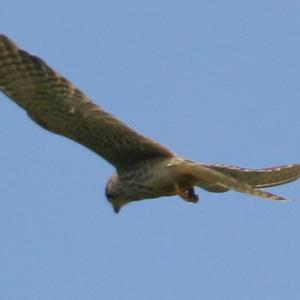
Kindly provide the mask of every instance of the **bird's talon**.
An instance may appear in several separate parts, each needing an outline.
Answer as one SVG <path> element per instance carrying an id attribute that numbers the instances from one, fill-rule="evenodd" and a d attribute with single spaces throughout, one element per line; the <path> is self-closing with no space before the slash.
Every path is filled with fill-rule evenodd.
<path id="1" fill-rule="evenodd" d="M 189 188 L 183 188 L 177 185 L 176 186 L 176 191 L 179 196 L 184 200 L 188 202 L 197 203 L 199 199 L 198 195 L 195 194 L 195 191 L 193 187 Z"/>

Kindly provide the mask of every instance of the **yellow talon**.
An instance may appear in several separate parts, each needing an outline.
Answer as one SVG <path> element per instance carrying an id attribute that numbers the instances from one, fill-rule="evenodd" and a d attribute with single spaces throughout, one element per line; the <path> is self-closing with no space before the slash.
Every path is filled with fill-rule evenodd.
<path id="1" fill-rule="evenodd" d="M 189 187 L 181 186 L 177 183 L 175 183 L 175 190 L 178 195 L 184 200 L 188 202 L 197 203 L 199 199 L 198 195 L 195 194 L 195 191 L 193 187 Z"/>

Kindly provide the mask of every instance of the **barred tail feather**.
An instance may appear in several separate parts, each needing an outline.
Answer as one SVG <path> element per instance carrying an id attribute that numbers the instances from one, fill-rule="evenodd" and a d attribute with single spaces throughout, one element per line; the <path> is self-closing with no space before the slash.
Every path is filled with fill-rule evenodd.
<path id="1" fill-rule="evenodd" d="M 248 184 L 255 188 L 260 188 L 276 186 L 294 181 L 300 178 L 300 164 L 293 164 L 282 166 L 271 167 L 269 168 L 253 169 L 241 168 L 233 166 L 227 165 L 209 164 L 205 164 L 209 168 L 215 170 L 225 175 L 228 175 L 236 179 L 240 182 L 243 182 Z"/>

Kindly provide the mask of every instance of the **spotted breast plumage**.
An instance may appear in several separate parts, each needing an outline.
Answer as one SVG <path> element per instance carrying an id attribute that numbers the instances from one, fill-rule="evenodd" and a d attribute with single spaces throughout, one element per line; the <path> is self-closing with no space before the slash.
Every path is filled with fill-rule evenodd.
<path id="1" fill-rule="evenodd" d="M 199 163 L 194 161 L 182 158 L 158 143 L 138 133 L 119 120 L 96 105 L 76 87 L 46 64 L 43 60 L 21 49 L 4 35 L 0 35 L 0 90 L 25 110 L 31 119 L 44 128 L 54 133 L 62 135 L 85 146 L 98 154 L 110 163 L 115 166 L 116 172 L 109 180 L 106 187 L 106 196 L 116 212 L 124 205 L 132 201 L 177 195 L 189 202 L 197 202 L 198 198 L 193 187 L 197 186 L 211 192 L 223 192 L 231 190 L 263 198 L 278 200 L 285 200 L 284 198 L 260 189 L 287 183 L 300 178 L 300 164 L 296 164 L 260 169 L 248 169 L 225 165 Z"/>

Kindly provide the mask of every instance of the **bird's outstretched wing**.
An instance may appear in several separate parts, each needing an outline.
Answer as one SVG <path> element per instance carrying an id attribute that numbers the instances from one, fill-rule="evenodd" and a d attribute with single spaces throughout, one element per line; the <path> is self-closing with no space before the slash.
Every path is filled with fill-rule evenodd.
<path id="1" fill-rule="evenodd" d="M 141 160 L 163 157 L 170 157 L 174 154 L 166 148 L 148 138 L 141 135 L 93 103 L 78 89 L 66 79 L 53 70 L 41 59 L 26 52 L 18 47 L 4 35 L 0 35 L 0 89 L 9 97 L 26 110 L 29 116 L 41 126 L 53 132 L 69 138 L 93 150 L 119 169 L 129 167 Z"/>

